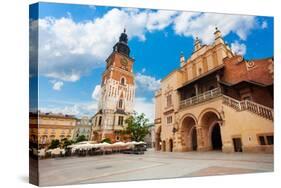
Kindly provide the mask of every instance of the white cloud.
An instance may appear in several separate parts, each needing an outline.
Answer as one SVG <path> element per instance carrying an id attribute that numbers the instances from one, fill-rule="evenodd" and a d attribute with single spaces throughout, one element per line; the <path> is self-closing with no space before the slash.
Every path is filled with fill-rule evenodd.
<path id="1" fill-rule="evenodd" d="M 101 91 L 101 86 L 100 85 L 96 85 L 94 89 L 92 94 L 92 98 L 97 101 L 100 99 Z"/>
<path id="2" fill-rule="evenodd" d="M 74 22 L 71 16 L 59 18 L 58 19 L 47 17 L 38 20 L 39 32 L 39 56 L 40 74 L 49 77 L 66 81 L 71 81 L 73 82 L 79 80 L 81 76 L 89 73 L 91 69 L 103 66 L 104 61 L 112 50 L 113 45 L 117 42 L 121 32 L 126 28 L 129 39 L 136 37 L 144 41 L 145 37 L 146 27 L 151 31 L 158 29 L 162 29 L 169 24 L 168 18 L 171 13 L 167 12 L 160 12 L 160 13 L 148 11 L 138 11 L 138 9 L 120 9 L 114 8 L 102 16 L 93 20 L 82 22 Z M 37 20 L 30 24 L 36 27 L 31 27 L 31 32 L 36 30 Z M 32 46 L 36 46 L 36 41 L 35 40 Z M 33 61 L 36 61 L 35 56 Z"/>
<path id="3" fill-rule="evenodd" d="M 241 40 L 245 40 L 252 29 L 259 25 L 254 16 L 227 15 L 223 14 L 207 13 L 181 12 L 160 10 L 158 11 L 134 9 L 135 8 L 113 8 L 100 17 L 94 19 L 81 22 L 75 22 L 70 15 L 66 17 L 58 18 L 46 17 L 38 20 L 39 28 L 36 27 L 37 21 L 31 22 L 31 33 L 39 29 L 39 73 L 44 76 L 64 81 L 69 81 L 74 82 L 80 79 L 81 76 L 89 74 L 92 69 L 99 67 L 104 66 L 104 61 L 111 52 L 113 45 L 117 42 L 121 32 L 126 28 L 129 39 L 136 38 L 142 41 L 146 40 L 146 33 L 156 31 L 162 30 L 171 25 L 172 25 L 176 34 L 188 37 L 193 37 L 198 36 L 204 43 L 208 43 L 212 42 L 214 29 L 218 27 L 224 36 L 232 32 L 238 35 Z M 31 50 L 36 47 L 36 41 L 31 41 Z M 31 61 L 36 61 L 36 55 L 31 57 Z M 265 27 L 266 23 L 262 23 L 260 27 Z"/>
<path id="4" fill-rule="evenodd" d="M 53 88 L 52 86 L 53 90 L 60 91 L 62 87 L 62 86 L 65 84 L 61 81 L 52 80 L 51 83 L 53 84 Z"/>
<path id="5" fill-rule="evenodd" d="M 223 36 L 227 35 L 232 32 L 238 35 L 240 39 L 245 40 L 252 29 L 258 26 L 256 20 L 254 16 L 234 15 L 221 14 L 211 13 L 202 13 L 182 12 L 175 18 L 174 25 L 174 29 L 177 34 L 185 36 L 190 36 L 194 38 L 197 37 L 203 41 L 203 43 L 209 44 L 213 41 L 214 37 L 213 33 L 214 33 L 216 26 L 220 29 L 223 35 Z"/>
<path id="6" fill-rule="evenodd" d="M 233 42 L 235 43 L 231 43 L 231 48 L 234 53 L 239 55 L 243 55 L 246 54 L 246 45 L 242 43 L 240 43 L 237 41 Z"/>
<path id="7" fill-rule="evenodd" d="M 74 115 L 78 117 L 85 116 L 85 115 L 89 116 L 93 116 L 96 113 L 97 109 L 97 103 L 95 102 L 91 102 L 87 103 L 83 103 L 69 104 L 61 106 L 51 107 L 42 107 L 38 109 L 42 112 L 63 113 L 62 114 Z"/>
<path id="8" fill-rule="evenodd" d="M 135 108 L 134 108 L 137 113 L 139 114 L 144 113 L 147 119 L 148 117 L 149 121 L 149 122 L 153 123 L 154 121 L 154 112 L 155 110 L 154 101 L 149 101 L 145 98 L 141 98 L 143 97 L 139 98 L 136 98 L 135 101 Z"/>
<path id="9" fill-rule="evenodd" d="M 171 11 L 159 10 L 159 11 L 148 13 L 148 18 L 146 27 L 149 31 L 160 30 L 164 29 L 165 28 L 173 22 L 173 20 L 172 18 L 179 12 L 175 11 Z"/>
<path id="10" fill-rule="evenodd" d="M 138 88 L 139 86 L 142 89 L 146 89 L 150 91 L 154 91 L 158 89 L 159 89 L 160 85 L 160 81 L 162 80 L 158 79 L 158 80 L 154 77 L 148 75 L 140 74 L 142 73 L 137 73 L 135 77 Z"/>
<path id="11" fill-rule="evenodd" d="M 266 21 L 263 21 L 261 25 L 262 30 L 263 29 L 265 29 L 269 26 L 268 25 Z"/>

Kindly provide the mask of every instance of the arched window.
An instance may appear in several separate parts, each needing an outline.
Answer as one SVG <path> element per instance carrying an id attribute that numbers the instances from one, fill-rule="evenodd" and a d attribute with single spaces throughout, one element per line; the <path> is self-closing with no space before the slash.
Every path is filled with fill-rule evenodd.
<path id="1" fill-rule="evenodd" d="M 122 108 L 123 106 L 123 101 L 124 100 L 120 99 L 118 104 L 118 108 Z"/>
<path id="2" fill-rule="evenodd" d="M 125 79 L 126 78 L 122 77 L 120 83 L 122 84 L 120 85 L 125 85 Z"/>

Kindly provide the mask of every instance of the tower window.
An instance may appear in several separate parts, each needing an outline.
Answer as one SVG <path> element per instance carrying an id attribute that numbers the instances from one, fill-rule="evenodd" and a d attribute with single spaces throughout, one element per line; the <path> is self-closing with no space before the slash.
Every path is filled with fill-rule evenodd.
<path id="1" fill-rule="evenodd" d="M 124 118 L 123 116 L 119 116 L 118 119 L 118 125 L 123 126 Z"/>
<path id="2" fill-rule="evenodd" d="M 98 125 L 101 126 L 102 119 L 102 115 L 101 117 L 100 115 Z"/>
<path id="3" fill-rule="evenodd" d="M 121 85 L 125 85 L 125 79 L 126 78 L 122 77 L 120 83 L 121 81 Z"/>
<path id="4" fill-rule="evenodd" d="M 118 108 L 122 109 L 123 105 L 123 101 L 124 100 L 120 99 L 118 104 Z"/>
<path id="5" fill-rule="evenodd" d="M 118 103 L 118 108 L 123 108 L 123 100 L 121 98 Z"/>

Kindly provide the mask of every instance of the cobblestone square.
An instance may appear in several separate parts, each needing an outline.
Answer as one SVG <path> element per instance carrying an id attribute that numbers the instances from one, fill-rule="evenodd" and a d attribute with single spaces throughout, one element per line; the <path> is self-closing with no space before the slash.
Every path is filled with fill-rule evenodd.
<path id="1" fill-rule="evenodd" d="M 150 150 L 143 155 L 113 154 L 112 155 L 79 157 L 61 158 L 57 158 L 42 160 L 39 161 L 40 169 L 39 174 L 41 186 L 60 185 L 71 184 L 109 182 L 118 181 L 126 181 L 151 179 L 172 178 L 203 176 L 217 175 L 238 174 L 247 173 L 272 172 L 274 167 L 272 154 L 236 153 L 208 152 L 187 152 L 183 153 L 171 152 L 157 152 Z"/>

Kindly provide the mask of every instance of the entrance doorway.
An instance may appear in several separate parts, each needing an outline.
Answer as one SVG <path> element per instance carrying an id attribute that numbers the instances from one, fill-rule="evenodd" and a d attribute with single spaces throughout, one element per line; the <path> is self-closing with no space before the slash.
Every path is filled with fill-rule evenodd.
<path id="1" fill-rule="evenodd" d="M 221 133 L 219 124 L 217 124 L 219 123 L 215 124 L 212 130 L 211 138 L 212 142 L 212 146 L 213 150 L 222 150 L 222 144 Z"/>
<path id="2" fill-rule="evenodd" d="M 169 151 L 172 152 L 173 152 L 173 140 L 171 138 L 169 141 L 169 147 L 170 145 Z"/>
<path id="3" fill-rule="evenodd" d="M 192 150 L 195 151 L 197 150 L 197 132 L 195 126 L 192 130 Z"/>
<path id="4" fill-rule="evenodd" d="M 237 152 L 242 152 L 243 151 L 242 148 L 242 143 L 241 138 L 233 138 L 234 151 Z"/>
<path id="5" fill-rule="evenodd" d="M 197 141 L 196 126 L 197 122 L 193 116 L 189 114 L 183 119 L 180 132 L 181 132 L 181 139 L 182 151 L 188 151 L 197 150 Z"/>

